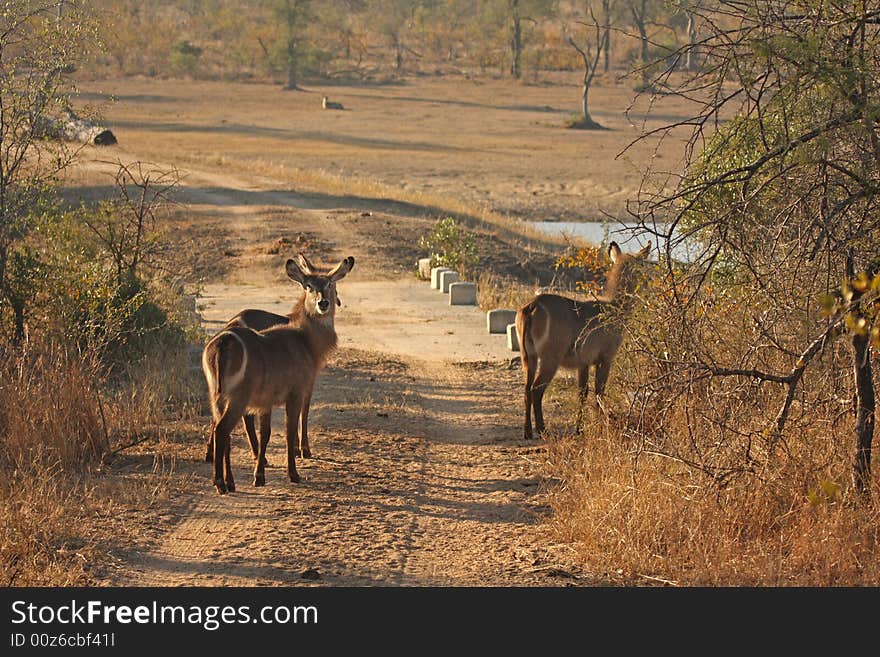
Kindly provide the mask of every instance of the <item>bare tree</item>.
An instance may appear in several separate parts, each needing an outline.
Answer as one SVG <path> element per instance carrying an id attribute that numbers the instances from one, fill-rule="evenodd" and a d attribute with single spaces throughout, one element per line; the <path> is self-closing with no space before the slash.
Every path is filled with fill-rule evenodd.
<path id="1" fill-rule="evenodd" d="M 602 53 L 607 51 L 610 35 L 610 25 L 606 17 L 603 23 L 596 16 L 591 2 L 586 1 L 581 17 L 572 19 L 572 25 L 586 28 L 592 32 L 592 39 L 581 46 L 570 33 L 567 38 L 568 42 L 578 53 L 582 60 L 583 66 L 581 105 L 581 115 L 578 120 L 572 123 L 571 127 L 582 129 L 599 129 L 603 127 L 592 119 L 589 108 L 589 93 Z M 603 0 L 603 6 L 607 3 Z"/>

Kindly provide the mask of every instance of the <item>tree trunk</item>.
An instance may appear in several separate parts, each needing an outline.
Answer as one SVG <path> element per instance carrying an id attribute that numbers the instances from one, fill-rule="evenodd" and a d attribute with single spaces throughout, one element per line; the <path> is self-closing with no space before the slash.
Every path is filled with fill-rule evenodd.
<path id="1" fill-rule="evenodd" d="M 685 70 L 689 72 L 694 71 L 694 51 L 696 39 L 695 17 L 693 13 L 687 12 L 687 25 L 688 47 L 686 51 L 685 66 Z"/>
<path id="2" fill-rule="evenodd" d="M 650 77 L 647 69 L 649 53 L 649 44 L 646 25 L 647 5 L 647 0 L 641 0 L 638 11 L 636 8 L 636 2 L 630 5 L 632 15 L 640 36 L 640 50 L 642 85 L 644 91 L 650 86 Z"/>
<path id="3" fill-rule="evenodd" d="M 604 54 L 604 72 L 607 73 L 610 71 L 610 21 L 607 19 L 604 28 L 606 36 L 606 41 L 603 56 Z"/>
<path id="4" fill-rule="evenodd" d="M 864 496 L 870 491 L 870 479 L 871 453 L 875 420 L 875 394 L 870 357 L 870 338 L 867 332 L 863 335 L 853 332 L 851 339 L 852 348 L 855 401 L 855 420 L 854 435 L 856 444 L 853 468 L 853 481 L 858 492 Z M 855 276 L 854 250 L 851 246 L 847 251 L 845 269 L 848 279 L 852 280 Z M 850 304 L 850 309 L 858 309 L 863 292 L 854 289 Z"/>
<path id="5" fill-rule="evenodd" d="M 298 81 L 297 52 L 296 54 L 297 45 L 295 40 L 289 40 L 287 46 L 288 81 L 285 88 L 288 90 L 299 90 Z"/>
<path id="6" fill-rule="evenodd" d="M 519 4 L 518 0 L 511 0 L 512 20 L 511 52 L 512 56 L 511 69 L 511 74 L 514 79 L 521 79 L 521 74 L 522 35 L 521 28 L 521 20 L 518 9 Z"/>
<path id="7" fill-rule="evenodd" d="M 605 37 L 604 54 L 604 72 L 607 73 L 610 71 L 610 45 L 611 23 L 610 8 L 611 0 L 603 0 L 602 4 L 604 17 L 604 22 L 603 29 Z"/>
<path id="8" fill-rule="evenodd" d="M 593 123 L 592 119 L 589 112 L 589 98 L 590 82 L 588 74 L 586 72 L 583 79 L 582 100 L 582 112 L 585 123 Z"/>
<path id="9" fill-rule="evenodd" d="M 857 490 L 862 494 L 869 493 L 870 486 L 871 454 L 875 420 L 875 393 L 872 376 L 869 340 L 868 335 L 853 334 L 852 339 L 854 374 L 854 381 L 856 400 L 856 419 L 855 428 L 856 450 L 854 464 L 854 482 Z"/>

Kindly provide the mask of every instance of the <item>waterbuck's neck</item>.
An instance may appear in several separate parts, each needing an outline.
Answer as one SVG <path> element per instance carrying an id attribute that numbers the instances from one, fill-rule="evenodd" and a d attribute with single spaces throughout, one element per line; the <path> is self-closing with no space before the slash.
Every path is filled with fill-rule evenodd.
<path id="1" fill-rule="evenodd" d="M 635 259 L 631 256 L 626 256 L 612 267 L 607 276 L 602 295 L 598 297 L 599 301 L 619 308 L 622 312 L 627 313 L 631 310 L 634 300 L 633 295 L 638 285 L 638 280 L 635 269 Z"/>
<path id="2" fill-rule="evenodd" d="M 310 351 L 316 356 L 318 360 L 323 361 L 332 350 L 336 348 L 338 339 L 335 330 L 334 320 L 335 314 L 333 307 L 323 315 L 308 312 L 304 307 L 299 307 L 299 315 L 295 312 L 291 314 L 291 324 L 299 327 L 308 343 Z"/>

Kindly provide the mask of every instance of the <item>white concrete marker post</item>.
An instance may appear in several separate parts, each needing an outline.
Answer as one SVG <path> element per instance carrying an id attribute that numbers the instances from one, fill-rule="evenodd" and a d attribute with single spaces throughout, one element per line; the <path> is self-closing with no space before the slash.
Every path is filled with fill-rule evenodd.
<path id="1" fill-rule="evenodd" d="M 516 332 L 516 328 L 515 324 L 509 324 L 506 329 L 507 335 L 507 339 L 508 349 L 511 351 L 520 351 L 518 340 Z"/>
<path id="2" fill-rule="evenodd" d="M 431 269 L 431 288 L 439 290 L 440 289 L 440 275 L 442 272 L 453 271 L 446 267 L 440 267 L 435 267 Z"/>
<path id="3" fill-rule="evenodd" d="M 490 334 L 503 334 L 507 331 L 507 326 L 515 322 L 516 311 L 507 309 L 495 309 L 487 312 L 487 329 Z"/>
<path id="4" fill-rule="evenodd" d="M 440 282 L 440 290 L 444 293 L 448 293 L 451 284 L 459 281 L 460 278 L 458 272 L 451 270 L 440 272 L 439 278 Z"/>
<path id="5" fill-rule="evenodd" d="M 477 288 L 475 283 L 469 282 L 454 282 L 449 287 L 449 301 L 450 305 L 476 305 L 477 301 Z"/>
<path id="6" fill-rule="evenodd" d="M 418 277 L 423 280 L 429 280 L 431 277 L 431 258 L 422 258 L 417 260 L 418 273 Z"/>

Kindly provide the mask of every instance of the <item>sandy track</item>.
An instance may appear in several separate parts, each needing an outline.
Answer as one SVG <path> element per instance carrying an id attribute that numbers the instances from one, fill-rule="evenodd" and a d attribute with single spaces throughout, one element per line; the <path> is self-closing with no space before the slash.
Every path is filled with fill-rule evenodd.
<path id="1" fill-rule="evenodd" d="M 341 347 L 317 382 L 310 420 L 314 459 L 297 461 L 304 482 L 294 486 L 286 481 L 282 413 L 275 411 L 266 488 L 251 487 L 251 457 L 240 432 L 234 439 L 233 463 L 238 491 L 221 498 L 210 484 L 210 466 L 195 459 L 178 468 L 181 475 L 195 474 L 182 485 L 184 492 L 140 546 L 125 556 L 117 585 L 395 585 L 551 585 L 591 583 L 566 560 L 566 548 L 550 544 L 544 521 L 549 511 L 538 475 L 543 448 L 519 441 L 519 371 L 511 370 L 503 336 L 487 336 L 484 316 L 474 309 L 448 307 L 442 295 L 410 277 L 392 277 L 370 258 L 371 246 L 337 216 L 305 208 L 297 217 L 301 226 L 333 244 L 333 257 L 354 254 L 359 264 L 339 288 L 344 305 L 336 316 Z M 259 194 L 260 206 L 249 202 L 262 183 L 201 172 L 188 174 L 184 184 L 185 199 L 226 222 L 248 245 L 266 206 L 298 207 L 296 193 Z M 279 311 L 288 307 L 292 287 L 278 273 L 245 264 L 227 282 L 206 287 L 201 302 L 206 329 L 213 330 L 244 306 Z"/>

